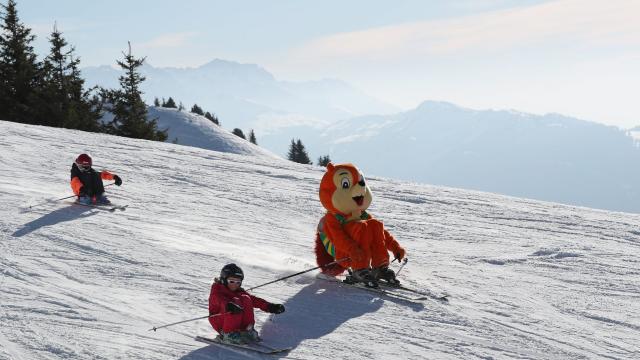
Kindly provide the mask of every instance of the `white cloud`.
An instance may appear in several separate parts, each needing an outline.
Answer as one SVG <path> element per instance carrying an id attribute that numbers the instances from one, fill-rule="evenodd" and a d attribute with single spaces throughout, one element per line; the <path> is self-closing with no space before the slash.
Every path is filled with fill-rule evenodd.
<path id="1" fill-rule="evenodd" d="M 180 47 L 185 45 L 189 39 L 197 35 L 197 32 L 180 32 L 176 33 L 164 34 L 153 39 L 147 42 L 139 44 L 140 48 L 150 49 L 169 48 L 173 48 Z"/>
<path id="2" fill-rule="evenodd" d="M 578 46 L 602 46 L 615 45 L 620 46 L 631 45 L 636 46 L 640 44 L 640 22 L 637 17 L 640 12 L 640 0 L 619 0 L 608 2 L 597 0 L 561 0 L 534 6 L 497 11 L 447 20 L 436 20 L 397 25 L 339 34 L 316 39 L 292 51 L 289 57 L 305 63 L 312 59 L 322 61 L 354 57 L 381 61 L 399 59 L 411 56 L 418 57 L 455 54 L 466 52 L 479 52 L 493 51 L 520 46 L 542 44 L 562 46 L 567 43 Z"/>

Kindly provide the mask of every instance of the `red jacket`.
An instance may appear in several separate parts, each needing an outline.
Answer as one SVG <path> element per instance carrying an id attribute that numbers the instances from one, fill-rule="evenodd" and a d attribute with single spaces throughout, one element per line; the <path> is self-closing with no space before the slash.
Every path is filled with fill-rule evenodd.
<path id="1" fill-rule="evenodd" d="M 230 290 L 216 279 L 216 280 L 212 286 L 209 298 L 209 315 L 219 314 L 228 314 L 226 307 L 227 303 L 232 302 L 244 308 L 244 311 L 251 311 L 253 314 L 253 308 L 259 308 L 268 313 L 268 307 L 270 303 L 263 299 L 252 295 L 240 288 L 235 292 Z M 211 324 L 217 331 L 221 332 L 225 319 L 225 315 L 222 316 L 210 317 L 209 320 Z M 247 296 L 251 301 L 248 307 L 246 302 Z"/>

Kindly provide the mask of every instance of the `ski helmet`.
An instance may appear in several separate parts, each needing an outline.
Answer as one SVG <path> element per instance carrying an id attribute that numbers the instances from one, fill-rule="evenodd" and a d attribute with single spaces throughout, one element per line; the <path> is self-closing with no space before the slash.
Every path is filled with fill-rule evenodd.
<path id="1" fill-rule="evenodd" d="M 83 168 L 90 168 L 92 165 L 92 161 L 91 157 L 87 154 L 82 153 L 84 154 L 81 154 L 76 158 L 75 163 L 78 167 Z"/>
<path id="2" fill-rule="evenodd" d="M 236 277 L 242 280 L 243 280 L 244 276 L 243 270 L 240 267 L 233 263 L 224 266 L 221 271 L 220 275 L 220 279 L 224 285 L 228 285 L 227 278 L 230 277 Z"/>

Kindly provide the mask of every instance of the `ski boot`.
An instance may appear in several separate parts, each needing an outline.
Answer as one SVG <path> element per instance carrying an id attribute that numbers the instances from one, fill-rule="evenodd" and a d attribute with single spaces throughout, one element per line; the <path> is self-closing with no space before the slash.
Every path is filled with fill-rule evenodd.
<path id="1" fill-rule="evenodd" d="M 218 335 L 218 339 L 219 339 L 223 342 L 234 344 L 242 345 L 247 344 L 247 341 L 243 335 L 243 332 L 237 331 L 236 332 L 224 333 Z"/>
<path id="2" fill-rule="evenodd" d="M 400 286 L 400 281 L 396 277 L 394 270 L 389 269 L 388 265 L 384 265 L 377 268 L 373 269 L 373 274 L 376 280 L 383 280 L 389 284 L 387 285 L 396 287 Z"/>
<path id="3" fill-rule="evenodd" d="M 262 340 L 259 336 L 258 332 L 254 329 L 252 325 L 249 325 L 246 331 L 242 331 L 241 334 L 244 340 L 248 343 L 254 343 L 262 341 Z"/>
<path id="4" fill-rule="evenodd" d="M 364 286 L 372 288 L 377 288 L 379 287 L 378 283 L 369 268 L 362 269 L 350 271 L 350 275 L 343 281 L 350 284 L 360 283 L 364 284 Z"/>
<path id="5" fill-rule="evenodd" d="M 77 200 L 77 203 L 84 205 L 91 205 L 92 203 L 92 201 L 90 197 L 85 195 L 83 196 L 79 196 Z"/>
<path id="6" fill-rule="evenodd" d="M 103 194 L 101 194 L 96 197 L 96 203 L 100 205 L 110 205 L 111 203 L 111 201 Z"/>

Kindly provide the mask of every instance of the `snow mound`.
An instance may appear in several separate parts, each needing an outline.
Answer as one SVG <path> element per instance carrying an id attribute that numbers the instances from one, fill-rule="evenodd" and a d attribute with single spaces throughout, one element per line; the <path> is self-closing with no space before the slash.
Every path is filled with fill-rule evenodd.
<path id="1" fill-rule="evenodd" d="M 217 125 L 203 116 L 171 108 L 153 107 L 148 107 L 148 117 L 151 119 L 157 119 L 159 129 L 168 129 L 168 142 L 211 150 L 236 154 L 247 155 L 254 155 L 276 157 L 273 153 L 237 136 Z"/>

